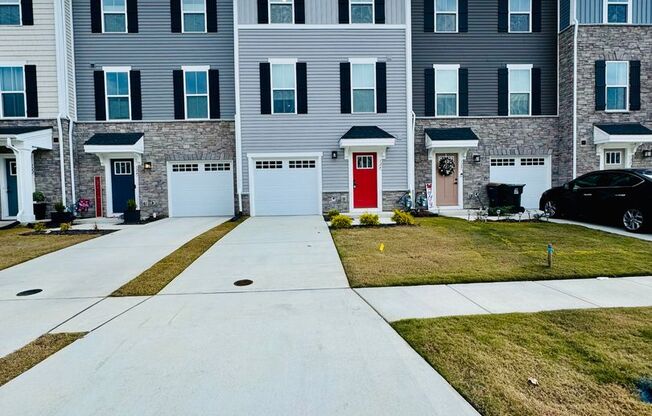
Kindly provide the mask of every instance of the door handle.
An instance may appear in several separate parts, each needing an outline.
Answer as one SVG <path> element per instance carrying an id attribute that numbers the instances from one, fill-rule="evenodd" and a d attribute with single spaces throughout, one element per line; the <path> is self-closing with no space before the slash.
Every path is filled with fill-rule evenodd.
<path id="1" fill-rule="evenodd" d="M 583 196 L 592 196 L 592 193 L 584 193 Z"/>
<path id="2" fill-rule="evenodd" d="M 615 194 L 616 197 L 624 197 L 627 195 L 623 193 L 621 194 Z"/>

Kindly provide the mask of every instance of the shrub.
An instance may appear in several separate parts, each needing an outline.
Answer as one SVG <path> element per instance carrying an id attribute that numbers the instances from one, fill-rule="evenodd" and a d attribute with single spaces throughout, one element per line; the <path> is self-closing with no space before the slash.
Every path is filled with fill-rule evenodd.
<path id="1" fill-rule="evenodd" d="M 63 213 L 65 210 L 65 206 L 62 202 L 58 202 L 54 204 L 54 208 L 57 213 Z"/>
<path id="2" fill-rule="evenodd" d="M 71 230 L 72 226 L 72 223 L 61 223 L 60 225 L 60 229 L 62 232 L 66 232 Z"/>
<path id="3" fill-rule="evenodd" d="M 345 215 L 340 214 L 338 215 L 337 215 L 331 219 L 331 226 L 334 228 L 350 228 L 352 225 L 352 218 Z"/>
<path id="4" fill-rule="evenodd" d="M 46 230 L 46 226 L 45 224 L 41 222 L 38 222 L 34 224 L 33 228 L 35 232 L 43 232 Z"/>
<path id="5" fill-rule="evenodd" d="M 331 220 L 337 216 L 341 214 L 340 213 L 337 209 L 330 209 L 326 214 L 329 220 Z"/>
<path id="6" fill-rule="evenodd" d="M 36 191 L 34 192 L 33 193 L 33 202 L 37 203 L 41 203 L 45 201 L 45 197 L 43 193 L 40 191 Z"/>
<path id="7" fill-rule="evenodd" d="M 137 207 L 136 201 L 133 199 L 129 199 L 126 204 L 126 210 L 130 212 L 132 212 L 136 211 Z"/>
<path id="8" fill-rule="evenodd" d="M 394 212 L 391 218 L 397 225 L 414 225 L 415 223 L 415 219 L 410 213 L 398 210 L 394 210 Z"/>
<path id="9" fill-rule="evenodd" d="M 377 214 L 367 213 L 365 213 L 360 216 L 360 224 L 366 226 L 376 226 L 380 224 L 379 217 Z"/>

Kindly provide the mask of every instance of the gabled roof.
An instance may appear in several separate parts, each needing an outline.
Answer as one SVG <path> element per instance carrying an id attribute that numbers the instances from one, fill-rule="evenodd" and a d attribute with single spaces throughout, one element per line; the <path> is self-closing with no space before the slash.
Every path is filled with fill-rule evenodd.
<path id="1" fill-rule="evenodd" d="M 646 127 L 639 123 L 618 123 L 616 124 L 595 124 L 595 128 L 596 127 L 601 130 L 610 135 L 652 135 L 652 130 Z"/>
<path id="2" fill-rule="evenodd" d="M 428 128 L 424 130 L 426 135 L 433 141 L 456 140 L 478 140 L 478 138 L 472 130 L 471 128 Z"/>
<path id="3" fill-rule="evenodd" d="M 52 127 L 20 127 L 0 127 L 0 135 L 16 135 L 35 132 L 45 130 L 52 130 Z"/>
<path id="4" fill-rule="evenodd" d="M 354 126 L 346 132 L 342 137 L 342 139 L 392 139 L 395 137 L 387 132 L 376 126 Z"/>
<path id="5" fill-rule="evenodd" d="M 117 146 L 134 145 L 143 137 L 144 133 L 98 133 L 93 135 L 89 140 L 85 142 L 85 145 L 100 146 Z"/>

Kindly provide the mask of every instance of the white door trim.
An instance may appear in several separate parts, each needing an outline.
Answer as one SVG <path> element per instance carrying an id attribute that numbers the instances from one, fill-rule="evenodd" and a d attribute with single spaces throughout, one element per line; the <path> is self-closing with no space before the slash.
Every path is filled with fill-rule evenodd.
<path id="1" fill-rule="evenodd" d="M 133 168 L 135 187 L 135 198 L 137 209 L 140 209 L 140 197 L 139 174 L 138 168 L 142 163 L 141 155 L 137 153 L 132 154 L 120 153 L 100 153 L 96 154 L 100 161 L 100 163 L 104 168 L 105 185 L 106 217 L 118 217 L 124 213 L 113 212 L 112 197 L 112 159 L 129 159 L 133 160 Z"/>
<path id="2" fill-rule="evenodd" d="M 16 219 L 16 216 L 8 216 L 8 186 L 6 172 L 6 160 L 15 160 L 15 155 L 12 153 L 7 153 L 5 154 L 0 154 L 0 213 L 1 213 L 0 217 L 3 219 Z"/>
<path id="3" fill-rule="evenodd" d="M 382 212 L 383 208 L 382 191 L 382 161 L 385 157 L 386 153 L 384 147 L 383 150 L 363 148 L 346 148 L 345 157 L 348 161 L 349 191 L 349 212 L 354 213 L 377 212 Z M 375 154 L 377 183 L 377 208 L 354 208 L 354 189 L 353 185 L 354 181 L 353 173 L 354 153 L 371 153 Z"/>

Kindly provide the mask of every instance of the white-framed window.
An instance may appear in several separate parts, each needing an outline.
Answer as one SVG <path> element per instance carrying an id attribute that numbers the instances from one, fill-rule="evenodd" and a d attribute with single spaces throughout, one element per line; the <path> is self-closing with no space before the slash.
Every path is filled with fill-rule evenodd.
<path id="1" fill-rule="evenodd" d="M 114 175 L 119 176 L 127 176 L 132 174 L 132 163 L 129 161 L 118 161 L 114 162 Z"/>
<path id="2" fill-rule="evenodd" d="M 532 86 L 531 77 L 532 65 L 508 65 L 509 81 L 508 79 L 509 89 L 509 116 L 526 116 L 531 114 L 531 93 Z"/>
<path id="3" fill-rule="evenodd" d="M 531 0 L 509 0 L 509 32 L 514 33 L 526 33 L 532 31 L 532 4 Z"/>
<path id="4" fill-rule="evenodd" d="M 374 159 L 372 155 L 357 155 L 356 158 L 356 168 L 359 169 L 374 169 Z"/>
<path id="5" fill-rule="evenodd" d="M 256 162 L 256 169 L 281 169 L 283 166 L 283 162 L 280 160 L 265 160 L 259 161 L 261 160 L 257 161 Z"/>
<path id="6" fill-rule="evenodd" d="M 175 172 L 197 172 L 199 169 L 199 164 L 195 163 L 178 163 L 172 165 L 172 171 Z"/>
<path id="7" fill-rule="evenodd" d="M 231 163 L 229 162 L 218 162 L 214 163 L 206 163 L 204 166 L 204 171 L 230 171 L 231 169 Z"/>
<path id="8" fill-rule="evenodd" d="M 621 150 L 607 150 L 609 151 L 605 151 L 605 165 L 608 166 L 620 165 L 622 164 L 623 156 L 623 151 Z"/>
<path id="9" fill-rule="evenodd" d="M 270 60 L 271 73 L 272 105 L 272 110 L 273 114 L 292 114 L 296 113 L 296 60 L 280 60 L 276 61 Z"/>
<path id="10" fill-rule="evenodd" d="M 24 66 L 5 66 L 0 68 L 0 116 L 4 118 L 21 118 L 26 117 L 26 98 L 25 89 Z"/>
<path id="11" fill-rule="evenodd" d="M 184 78 L 185 108 L 185 119 L 209 119 L 209 99 L 208 72 L 209 68 L 206 66 L 183 66 Z"/>
<path id="12" fill-rule="evenodd" d="M 314 160 L 290 160 L 289 163 L 289 168 L 292 169 L 311 169 L 316 167 L 316 161 Z"/>
<path id="13" fill-rule="evenodd" d="M 604 0 L 604 23 L 615 24 L 624 24 L 631 23 L 632 19 L 632 9 L 631 0 Z"/>
<path id="14" fill-rule="evenodd" d="M 17 165 L 16 161 L 10 161 L 9 164 L 9 175 L 12 176 L 17 176 Z"/>
<path id="15" fill-rule="evenodd" d="M 429 0 L 435 2 L 434 11 L 435 11 L 434 20 L 434 32 L 457 32 L 458 20 L 458 0 Z"/>
<path id="16" fill-rule="evenodd" d="M 628 111 L 629 93 L 629 61 L 607 61 L 606 66 L 606 111 Z"/>
<path id="17" fill-rule="evenodd" d="M 269 23 L 286 24 L 290 24 L 294 22 L 294 0 L 269 0 Z"/>
<path id="18" fill-rule="evenodd" d="M 454 116 L 458 116 L 459 102 L 459 65 L 434 65 L 435 79 L 435 115 L 441 117 Z"/>
<path id="19" fill-rule="evenodd" d="M 492 158 L 490 162 L 491 166 L 515 166 L 515 158 Z"/>
<path id="20" fill-rule="evenodd" d="M 541 157 L 530 157 L 526 158 L 521 158 L 520 161 L 520 165 L 523 166 L 545 166 L 545 158 Z"/>
<path id="21" fill-rule="evenodd" d="M 351 108 L 353 113 L 376 113 L 376 60 L 350 60 L 351 64 L 351 87 L 352 91 L 351 96 L 352 104 Z"/>
<path id="22" fill-rule="evenodd" d="M 181 0 L 182 20 L 182 33 L 202 33 L 206 32 L 206 21 L 207 17 L 205 0 Z"/>
<path id="23" fill-rule="evenodd" d="M 21 25 L 22 19 L 22 13 L 21 4 L 20 0 L 0 0 L 0 25 Z"/>
<path id="24" fill-rule="evenodd" d="M 102 17 L 103 33 L 127 33 L 127 15 L 126 0 L 101 0 L 102 10 Z"/>
<path id="25" fill-rule="evenodd" d="M 130 67 L 104 67 L 105 81 L 105 90 L 106 102 L 107 120 L 128 120 L 131 118 L 130 111 L 130 82 L 129 77 Z"/>
<path id="26" fill-rule="evenodd" d="M 374 0 L 350 0 L 350 23 L 355 24 L 370 24 L 374 23 Z"/>

